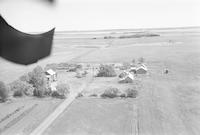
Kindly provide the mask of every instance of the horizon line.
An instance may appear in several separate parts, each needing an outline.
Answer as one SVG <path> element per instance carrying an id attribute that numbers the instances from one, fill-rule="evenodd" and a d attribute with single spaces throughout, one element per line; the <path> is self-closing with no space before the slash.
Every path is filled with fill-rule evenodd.
<path id="1" fill-rule="evenodd" d="M 55 32 L 91 32 L 106 31 L 113 31 L 122 30 L 120 31 L 125 30 L 165 30 L 170 29 L 168 30 L 172 29 L 170 30 L 175 29 L 187 29 L 196 28 L 200 28 L 200 26 L 179 26 L 181 27 L 177 26 L 179 27 L 154 27 L 138 28 L 115 28 L 111 29 L 113 28 L 109 29 L 93 29 L 89 30 L 91 29 L 85 30 L 56 30 L 56 27 L 53 28 L 55 28 Z M 34 33 L 43 32 L 45 31 L 30 31 L 30 33 Z"/>

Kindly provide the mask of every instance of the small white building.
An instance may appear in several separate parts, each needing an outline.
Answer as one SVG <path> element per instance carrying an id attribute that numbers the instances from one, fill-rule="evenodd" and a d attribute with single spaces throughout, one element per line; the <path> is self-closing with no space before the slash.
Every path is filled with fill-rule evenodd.
<path id="1" fill-rule="evenodd" d="M 134 79 L 134 75 L 128 72 L 126 72 L 127 76 L 126 74 L 123 78 L 120 78 L 119 83 L 132 83 Z"/>
<path id="2" fill-rule="evenodd" d="M 45 74 L 47 79 L 47 85 L 52 91 L 56 91 L 57 81 L 57 74 L 54 70 L 50 69 L 46 71 L 45 70 Z"/>

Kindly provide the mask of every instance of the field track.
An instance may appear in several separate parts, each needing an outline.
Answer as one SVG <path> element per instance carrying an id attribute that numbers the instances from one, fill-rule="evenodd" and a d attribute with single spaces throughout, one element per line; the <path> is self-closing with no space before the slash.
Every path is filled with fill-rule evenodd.
<path id="1" fill-rule="evenodd" d="M 82 92 L 89 84 L 90 82 L 91 84 L 92 78 L 90 78 L 88 82 L 83 83 L 81 87 L 75 92 L 72 91 L 72 92 L 66 100 L 58 106 L 52 114 L 50 114 L 38 127 L 29 135 L 42 135 L 42 134 L 51 124 L 68 106 L 73 102 L 76 97 L 77 97 L 78 93 Z"/>

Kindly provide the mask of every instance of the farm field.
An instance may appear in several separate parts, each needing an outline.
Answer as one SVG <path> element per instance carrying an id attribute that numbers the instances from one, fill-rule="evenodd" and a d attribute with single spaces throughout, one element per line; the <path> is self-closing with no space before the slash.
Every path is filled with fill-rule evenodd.
<path id="1" fill-rule="evenodd" d="M 104 39 L 105 36 L 117 36 L 136 33 L 144 30 L 119 30 L 71 33 L 63 32 L 57 32 L 54 38 L 54 47 L 51 56 L 42 60 L 35 64 L 26 67 L 10 63 L 0 58 L 0 80 L 9 83 L 38 65 L 44 66 L 50 63 L 70 62 L 77 63 L 94 64 L 117 63 L 130 62 L 141 57 L 145 58 L 145 64 L 148 68 L 148 74 L 144 76 L 137 76 L 135 81 L 139 83 L 140 87 L 137 98 L 128 100 L 122 99 L 105 99 L 90 97 L 89 94 L 101 94 L 105 88 L 111 86 L 116 87 L 122 91 L 127 88 L 132 87 L 134 84 L 118 84 L 118 77 L 108 78 L 103 78 L 95 77 L 88 87 L 83 92 L 84 97 L 76 99 L 52 124 L 43 134 L 86 134 L 122 134 L 157 135 L 165 134 L 168 135 L 200 135 L 200 36 L 200 28 L 181 28 L 179 29 L 149 29 L 148 32 L 159 34 L 161 36 L 134 38 L 125 38 L 121 39 L 117 38 Z M 82 83 L 87 82 L 87 78 L 75 78 L 75 73 L 70 73 L 63 71 L 58 71 L 58 81 L 69 83 L 73 90 L 76 90 Z M 0 103 L 0 110 L 4 108 L 5 104 Z M 4 133 L 13 133 L 11 128 Z M 169 70 L 169 74 L 164 74 L 165 69 Z M 55 106 L 61 101 L 55 101 Z M 29 134 L 30 130 L 22 133 Z M 18 122 L 23 123 L 24 118 Z M 137 126 L 136 131 L 132 128 Z M 30 106 L 36 102 L 32 101 Z M 18 129 L 17 125 L 12 127 Z M 137 125 L 132 124 L 136 121 Z M 118 74 L 123 71 L 117 71 Z M 48 102 L 54 102 L 53 100 Z"/>
<path id="2" fill-rule="evenodd" d="M 0 117 L 0 134 L 6 134 L 4 135 L 11 134 L 9 135 L 20 134 L 29 134 L 50 114 L 62 101 L 63 100 L 48 98 L 44 99 L 40 99 L 27 97 L 28 98 L 21 98 L 13 99 L 9 102 L 5 103 L 4 104 L 0 103 L 0 110 L 1 108 Z"/>
<path id="3" fill-rule="evenodd" d="M 133 112 L 135 108 L 134 109 L 133 103 L 136 101 L 133 99 L 127 100 L 115 99 L 111 100 L 109 99 L 87 98 L 81 98 L 75 100 L 70 107 L 65 110 L 63 114 L 58 117 L 54 123 L 48 128 L 44 134 L 47 135 L 62 134 L 79 135 L 83 134 L 84 135 L 103 134 L 108 135 L 106 134 L 125 135 L 130 135 L 135 131 L 134 126 L 135 128 L 135 116 Z"/>

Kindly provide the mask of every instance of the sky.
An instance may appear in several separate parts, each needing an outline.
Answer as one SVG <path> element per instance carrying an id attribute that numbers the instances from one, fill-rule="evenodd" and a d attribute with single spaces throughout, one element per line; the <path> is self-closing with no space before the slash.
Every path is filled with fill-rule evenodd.
<path id="1" fill-rule="evenodd" d="M 5 18 L 8 23 L 20 31 L 27 32 L 46 31 L 56 26 L 56 31 L 88 30 L 116 29 L 143 28 L 150 28 L 173 27 L 200 26 L 200 0 L 55 0 L 55 3 L 51 5 L 44 0 L 0 0 L 0 14 Z"/>

